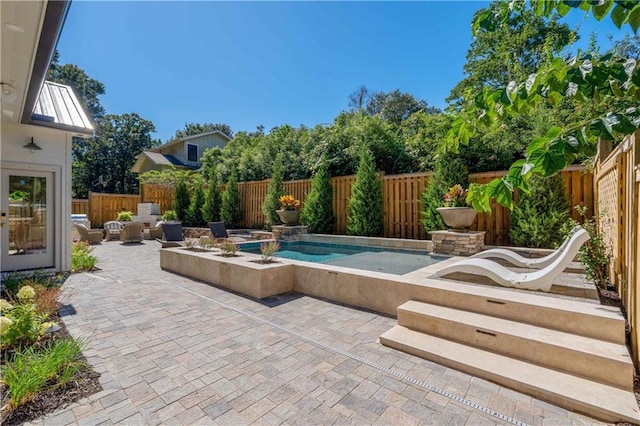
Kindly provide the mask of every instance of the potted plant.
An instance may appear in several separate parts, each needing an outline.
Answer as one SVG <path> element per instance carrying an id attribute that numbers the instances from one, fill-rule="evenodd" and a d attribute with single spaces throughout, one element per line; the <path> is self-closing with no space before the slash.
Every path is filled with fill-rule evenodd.
<path id="1" fill-rule="evenodd" d="M 126 210 L 122 210 L 124 211 L 120 211 L 117 216 L 116 221 L 121 222 L 130 222 L 133 220 L 132 217 L 132 213 Z"/>
<path id="2" fill-rule="evenodd" d="M 177 221 L 177 215 L 175 211 L 173 210 L 166 210 L 162 216 L 162 220 L 165 222 L 173 222 Z"/>
<path id="3" fill-rule="evenodd" d="M 300 212 L 299 209 L 300 205 L 300 201 L 295 199 L 292 195 L 284 195 L 279 198 L 280 206 L 281 204 L 281 210 L 276 210 L 276 212 L 283 223 L 288 226 L 293 226 L 297 225 Z"/>
<path id="4" fill-rule="evenodd" d="M 476 218 L 477 214 L 476 210 L 467 206 L 466 198 L 469 191 L 459 184 L 457 184 L 449 188 L 448 192 L 444 196 L 444 207 L 440 207 L 436 209 L 442 217 L 446 225 L 450 227 L 453 230 L 468 230 L 468 229 Z"/>

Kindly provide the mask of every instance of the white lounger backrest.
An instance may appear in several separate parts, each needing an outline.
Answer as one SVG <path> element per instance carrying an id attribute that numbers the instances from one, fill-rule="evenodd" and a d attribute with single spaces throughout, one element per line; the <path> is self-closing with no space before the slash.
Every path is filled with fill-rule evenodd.
<path id="1" fill-rule="evenodd" d="M 591 238 L 585 229 L 580 227 L 569 239 L 566 247 L 556 259 L 548 266 L 535 272 L 523 274 L 526 278 L 525 281 L 532 281 L 550 274 L 552 274 L 556 276 L 567 268 L 577 255 L 582 245 Z"/>

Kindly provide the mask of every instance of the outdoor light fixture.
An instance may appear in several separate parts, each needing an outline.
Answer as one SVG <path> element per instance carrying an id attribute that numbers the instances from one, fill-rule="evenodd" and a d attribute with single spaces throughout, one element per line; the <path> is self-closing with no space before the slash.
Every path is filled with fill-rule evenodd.
<path id="1" fill-rule="evenodd" d="M 11 84 L 4 82 L 0 82 L 0 98 L 1 102 L 7 104 L 12 103 L 16 100 L 17 96 L 15 88 Z"/>
<path id="2" fill-rule="evenodd" d="M 32 153 L 36 151 L 42 150 L 41 146 L 40 148 L 34 141 L 32 136 L 31 139 L 31 141 L 27 144 L 22 147 L 26 149 L 27 149 Z"/>

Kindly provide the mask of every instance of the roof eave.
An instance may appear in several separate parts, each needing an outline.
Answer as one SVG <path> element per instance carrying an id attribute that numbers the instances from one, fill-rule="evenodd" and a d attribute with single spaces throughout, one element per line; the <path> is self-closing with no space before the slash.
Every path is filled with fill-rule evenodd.
<path id="1" fill-rule="evenodd" d="M 47 4 L 33 67 L 27 90 L 26 97 L 21 116 L 21 123 L 28 124 L 32 121 L 31 116 L 41 89 L 43 85 L 61 32 L 71 3 L 70 0 L 49 0 Z"/>
<path id="2" fill-rule="evenodd" d="M 76 133 L 84 135 L 89 136 L 93 135 L 93 129 L 83 128 L 85 127 L 79 127 L 67 125 L 60 123 L 38 120 L 30 119 L 29 121 L 23 124 L 28 124 L 57 129 Z"/>

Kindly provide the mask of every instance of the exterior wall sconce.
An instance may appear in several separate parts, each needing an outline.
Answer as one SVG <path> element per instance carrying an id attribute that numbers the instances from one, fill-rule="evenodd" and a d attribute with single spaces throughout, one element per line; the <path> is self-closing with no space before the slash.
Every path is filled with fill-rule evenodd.
<path id="1" fill-rule="evenodd" d="M 23 148 L 27 149 L 32 153 L 34 153 L 36 151 L 42 150 L 42 148 L 35 143 L 33 139 L 33 137 L 31 137 L 31 141 L 27 144 L 22 146 L 24 147 Z"/>

